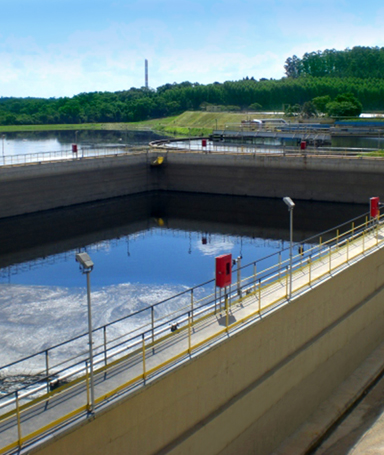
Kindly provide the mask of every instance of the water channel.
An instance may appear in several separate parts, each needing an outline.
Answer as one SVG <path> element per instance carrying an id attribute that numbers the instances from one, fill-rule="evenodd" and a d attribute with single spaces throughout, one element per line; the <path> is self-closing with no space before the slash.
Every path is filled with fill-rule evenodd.
<path id="1" fill-rule="evenodd" d="M 29 215 L 0 220 L 0 341 L 2 348 L 0 355 L 0 366 L 84 332 L 87 328 L 85 290 L 85 279 L 75 261 L 75 252 L 88 251 L 95 264 L 91 277 L 94 327 L 105 324 L 214 277 L 214 257 L 231 252 L 234 258 L 241 256 L 243 265 L 284 249 L 283 258 L 288 256 L 289 220 L 287 208 L 281 200 L 158 192 L 132 196 Z M 307 243 L 318 242 L 317 234 L 362 214 L 368 210 L 368 205 L 337 204 L 297 201 L 294 216 L 294 241 Z M 20 154 L 24 150 L 49 150 L 53 147 L 67 147 L 74 141 L 73 132 L 60 134 L 44 133 L 44 138 L 19 135 L 5 139 L 7 150 Z M 82 137 L 78 132 L 77 139 L 79 144 L 118 143 L 122 134 L 118 132 L 96 132 L 94 136 L 89 132 Z M 154 139 L 153 135 L 142 131 L 137 135 L 130 133 L 133 142 L 145 144 Z"/>

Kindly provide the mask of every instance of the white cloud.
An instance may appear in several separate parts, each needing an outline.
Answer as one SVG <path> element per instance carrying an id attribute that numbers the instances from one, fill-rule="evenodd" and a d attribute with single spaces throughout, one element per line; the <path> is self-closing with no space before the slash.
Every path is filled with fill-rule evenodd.
<path id="1" fill-rule="evenodd" d="M 195 249 L 199 250 L 202 254 L 206 256 L 210 256 L 214 257 L 221 254 L 227 254 L 231 252 L 235 247 L 234 243 L 225 239 L 221 238 L 211 238 L 205 245 L 200 241 L 195 241 Z"/>
<path id="2" fill-rule="evenodd" d="M 217 0 L 209 4 L 198 1 L 182 2 L 177 9 L 174 3 L 167 0 L 157 2 L 153 1 L 128 3 L 117 1 L 108 9 L 95 8 L 94 14 L 87 16 L 85 10 L 77 11 L 85 23 L 68 24 L 68 29 L 61 23 L 60 33 L 54 35 L 43 26 L 40 36 L 29 21 L 21 21 L 23 26 L 7 35 L 5 28 L 0 39 L 0 56 L 2 64 L 0 80 L 3 96 L 71 96 L 78 93 L 100 90 L 116 91 L 144 85 L 144 58 L 149 60 L 149 83 L 154 88 L 163 84 L 187 80 L 203 83 L 240 79 L 246 76 L 281 78 L 284 74 L 284 61 L 294 53 L 300 57 L 306 52 L 335 48 L 343 49 L 357 45 L 378 46 L 384 45 L 381 25 L 384 18 L 384 9 L 377 1 L 362 10 L 357 2 L 331 1 L 276 0 L 272 2 Z M 103 12 L 106 17 L 94 16 L 97 10 Z"/>

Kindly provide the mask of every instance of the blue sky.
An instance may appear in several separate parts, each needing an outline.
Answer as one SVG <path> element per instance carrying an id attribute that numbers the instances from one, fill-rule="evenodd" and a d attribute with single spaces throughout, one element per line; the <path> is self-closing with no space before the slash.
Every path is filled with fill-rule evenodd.
<path id="1" fill-rule="evenodd" d="M 306 52 L 335 48 L 342 49 L 359 45 L 384 47 L 384 2 L 373 0 L 361 1 L 349 0 L 159 0 L 0 0 L 0 96 L 34 96 L 49 97 L 72 96 L 81 92 L 121 90 L 144 86 L 144 58 L 149 60 L 149 86 L 155 88 L 166 83 L 188 81 L 206 84 L 215 81 L 237 80 L 246 76 L 276 78 L 284 76 L 284 61 L 294 54 L 300 57 Z"/>

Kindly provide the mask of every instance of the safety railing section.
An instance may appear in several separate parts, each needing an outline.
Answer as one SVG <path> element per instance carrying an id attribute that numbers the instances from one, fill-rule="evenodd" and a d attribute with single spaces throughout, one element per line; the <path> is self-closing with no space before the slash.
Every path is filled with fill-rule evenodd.
<path id="1" fill-rule="evenodd" d="M 0 158 L 0 166 L 17 166 L 47 163 L 52 162 L 74 160 L 79 160 L 87 158 L 97 158 L 120 155 L 146 152 L 149 147 L 127 146 L 120 145 L 120 146 L 107 146 L 98 148 L 84 147 L 78 149 L 75 153 L 71 150 L 66 150 L 47 152 L 31 153 L 12 155 L 6 155 Z"/>
<path id="2" fill-rule="evenodd" d="M 225 144 L 209 141 L 203 147 L 201 139 L 197 140 L 180 139 L 176 141 L 172 140 L 167 140 L 157 141 L 150 143 L 150 148 L 142 146 L 111 146 L 100 148 L 83 147 L 75 153 L 69 150 L 11 155 L 6 155 L 0 158 L 0 168 L 3 166 L 23 166 L 65 161 L 73 161 L 91 158 L 100 158 L 148 153 L 150 149 L 155 150 L 163 150 L 169 153 L 189 152 L 203 154 L 212 153 L 234 155 L 261 155 L 265 154 L 270 155 L 295 156 L 329 156 L 343 158 L 353 158 L 357 159 L 366 158 L 368 152 L 376 152 L 378 149 L 364 149 L 356 148 L 352 149 L 331 147 L 313 148 L 309 148 L 302 150 L 298 147 L 275 144 Z M 369 159 L 378 160 L 383 158 L 380 156 L 368 156 Z"/>
<path id="3" fill-rule="evenodd" d="M 171 142 L 157 146 L 158 149 L 165 149 L 169 152 L 174 152 L 187 151 L 193 153 L 206 154 L 210 153 L 244 155 L 271 155 L 311 157 L 324 157 L 328 156 L 342 158 L 362 159 L 363 158 L 382 161 L 383 157 L 370 155 L 371 152 L 377 152 L 377 149 L 365 148 L 324 147 L 309 147 L 302 151 L 299 146 L 292 146 L 280 144 L 262 144 L 220 143 L 208 141 L 206 146 L 202 146 L 201 141 L 189 144 L 187 140 L 177 142 Z"/>
<path id="4" fill-rule="evenodd" d="M 312 285 L 371 249 L 382 245 L 383 237 L 379 234 L 382 227 L 382 219 L 371 220 L 365 215 L 296 245 L 297 253 L 293 256 L 291 269 L 288 249 L 242 266 L 240 257 L 236 258 L 233 284 L 223 289 L 216 288 L 214 280 L 209 281 L 95 329 L 94 333 L 94 374 L 122 368 L 133 372 L 116 387 L 97 395 L 95 404 L 100 405 L 106 399 L 145 381 L 201 348 L 216 340 L 275 306 L 288 300 L 288 280 L 292 278 L 294 295 Z M 13 426 L 16 433 L 12 444 L 0 449 L 0 454 L 23 445 L 59 424 L 84 414 L 90 409 L 89 361 L 87 341 L 88 333 L 83 333 L 77 337 L 0 368 L 0 378 L 28 372 L 37 379 L 10 391 L 4 391 L 0 399 L 0 425 Z M 35 428 L 24 434 L 26 415 L 65 393 L 69 389 L 78 390 L 82 398 L 74 410 L 41 428 Z M 177 347 L 169 357 L 158 360 L 155 354 L 164 350 L 171 344 Z M 205 326 L 217 320 L 219 313 L 223 322 L 215 331 L 204 333 Z M 230 317 L 235 311 L 238 317 L 234 320 Z"/>

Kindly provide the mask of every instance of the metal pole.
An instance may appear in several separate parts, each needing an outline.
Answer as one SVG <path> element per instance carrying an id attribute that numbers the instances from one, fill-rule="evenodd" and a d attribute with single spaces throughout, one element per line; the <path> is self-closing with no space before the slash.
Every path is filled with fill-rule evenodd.
<path id="1" fill-rule="evenodd" d="M 331 271 L 332 266 L 331 268 L 332 255 L 332 248 L 330 244 L 329 251 L 329 274 Z"/>
<path id="2" fill-rule="evenodd" d="M 104 326 L 103 329 L 104 347 L 104 361 L 106 367 L 107 365 L 107 339 L 106 326 Z"/>
<path id="3" fill-rule="evenodd" d="M 143 332 L 142 337 L 142 351 L 143 369 L 143 379 L 145 382 L 146 376 L 146 367 L 145 350 L 145 335 Z"/>
<path id="4" fill-rule="evenodd" d="M 289 293 L 288 300 L 291 300 L 292 290 L 292 269 L 293 241 L 293 208 L 289 208 L 290 216 L 290 268 L 289 287 Z"/>
<path id="5" fill-rule="evenodd" d="M 85 361 L 86 380 L 86 388 L 87 402 L 88 412 L 90 409 L 90 404 L 89 381 L 88 363 L 88 360 Z"/>
<path id="6" fill-rule="evenodd" d="M 347 239 L 347 246 L 346 259 L 347 264 L 349 260 L 349 239 Z"/>
<path id="7" fill-rule="evenodd" d="M 48 348 L 45 352 L 45 356 L 46 370 L 46 375 L 47 389 L 47 393 L 51 392 L 50 391 L 49 373 L 49 357 Z"/>
<path id="8" fill-rule="evenodd" d="M 194 320 L 194 308 L 193 293 L 193 289 L 191 289 L 191 310 L 192 324 Z"/>
<path id="9" fill-rule="evenodd" d="M 154 313 L 154 308 L 152 304 L 151 309 L 151 318 L 152 334 L 152 341 L 153 345 L 155 341 L 154 326 L 155 322 Z"/>
<path id="10" fill-rule="evenodd" d="M 237 291 L 240 298 L 242 297 L 241 286 L 241 258 L 240 255 L 237 259 Z"/>
<path id="11" fill-rule="evenodd" d="M 191 354 L 191 315 L 189 311 L 188 314 L 188 353 Z"/>
<path id="12" fill-rule="evenodd" d="M 91 397 L 91 401 L 90 412 L 93 413 L 95 405 L 94 387 L 93 356 L 93 350 L 92 327 L 92 321 L 91 302 L 90 279 L 90 271 L 86 271 L 87 281 L 87 293 L 88 315 L 88 321 L 89 343 L 89 347 L 90 369 L 90 375 Z"/>
<path id="13" fill-rule="evenodd" d="M 225 297 L 225 302 L 226 318 L 226 330 L 228 334 L 229 319 L 229 317 L 228 310 L 229 312 L 228 303 L 228 294 L 226 294 Z"/>
<path id="14" fill-rule="evenodd" d="M 21 448 L 22 442 L 21 423 L 20 408 L 18 392 L 16 389 L 15 393 L 16 409 L 17 422 L 18 436 L 18 444 L 20 450 Z"/>
<path id="15" fill-rule="evenodd" d="M 214 300 L 215 309 L 214 311 L 216 315 L 217 309 L 217 289 L 216 284 L 215 282 L 214 291 Z"/>

